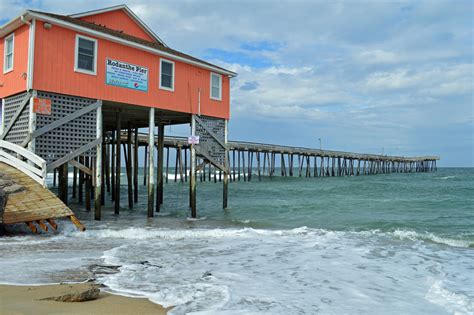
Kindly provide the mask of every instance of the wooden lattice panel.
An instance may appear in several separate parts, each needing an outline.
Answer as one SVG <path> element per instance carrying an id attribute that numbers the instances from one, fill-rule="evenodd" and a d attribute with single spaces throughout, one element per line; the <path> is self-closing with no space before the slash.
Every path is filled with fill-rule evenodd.
<path id="1" fill-rule="evenodd" d="M 96 111 L 94 110 L 79 117 L 36 138 L 36 151 L 35 153 L 50 163 L 61 158 L 87 144 L 95 140 L 97 131 L 96 122 Z M 37 114 L 37 121 L 36 130 L 64 117 L 69 115 L 97 101 L 92 99 L 71 96 L 38 91 L 38 97 L 41 98 L 51 99 L 51 115 L 43 115 Z M 95 157 L 95 147 L 83 155 Z"/>
<path id="2" fill-rule="evenodd" d="M 5 138 L 5 140 L 11 142 L 15 144 L 20 144 L 26 139 L 28 135 L 29 119 L 29 104 L 27 104 L 24 109 L 22 113 L 18 118 Z M 25 99 L 29 94 L 26 92 L 5 99 L 5 104 L 4 108 L 5 112 L 5 127 L 7 127 L 15 114 L 18 110 Z"/>
<path id="3" fill-rule="evenodd" d="M 199 116 L 199 120 L 196 120 L 195 128 L 195 132 L 200 138 L 199 148 L 206 151 L 209 156 L 211 156 L 214 161 L 225 167 L 226 165 L 226 148 L 221 144 L 225 144 L 225 120 L 203 116 Z M 208 132 L 209 129 L 213 135 Z"/>

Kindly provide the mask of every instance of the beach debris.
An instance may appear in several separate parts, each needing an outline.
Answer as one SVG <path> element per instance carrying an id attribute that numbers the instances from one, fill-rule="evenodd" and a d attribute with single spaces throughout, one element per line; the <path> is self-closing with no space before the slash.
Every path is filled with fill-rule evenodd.
<path id="1" fill-rule="evenodd" d="M 81 302 L 93 300 L 98 299 L 100 292 L 99 286 L 94 284 L 84 284 L 82 285 L 61 285 L 60 291 L 58 295 L 40 299 L 41 300 L 49 300 L 63 302 Z"/>
<path id="2" fill-rule="evenodd" d="M 93 276 L 109 275 L 114 274 L 119 272 L 120 265 L 107 265 L 93 264 L 88 267 L 89 271 L 95 275 Z"/>

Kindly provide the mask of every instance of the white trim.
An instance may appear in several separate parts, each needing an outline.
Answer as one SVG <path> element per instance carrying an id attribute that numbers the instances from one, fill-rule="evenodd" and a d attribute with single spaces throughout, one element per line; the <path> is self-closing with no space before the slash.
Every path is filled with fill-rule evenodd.
<path id="1" fill-rule="evenodd" d="M 175 64 L 173 61 L 162 58 L 160 58 L 159 71 L 159 88 L 165 90 L 169 91 L 174 92 L 175 88 Z M 162 63 L 165 62 L 172 64 L 172 76 L 171 83 L 172 87 L 171 88 L 164 86 L 162 86 Z"/>
<path id="2" fill-rule="evenodd" d="M 160 43 L 166 46 L 166 45 L 158 35 L 153 32 L 153 30 L 144 23 L 127 5 L 123 4 L 122 5 L 118 5 L 101 9 L 88 11 L 70 15 L 70 17 L 75 18 L 79 18 L 87 16 L 100 14 L 109 12 L 121 9 L 125 11 L 125 13 L 141 26 L 146 33 Z"/>
<path id="3" fill-rule="evenodd" d="M 88 37 L 78 34 L 76 34 L 75 46 L 74 65 L 74 71 L 77 72 L 92 75 L 97 75 L 97 61 L 98 43 L 97 39 L 92 38 Z M 78 68 L 78 64 L 79 44 L 79 39 L 83 39 L 85 40 L 94 42 L 94 71 L 91 71 L 83 69 Z"/>
<path id="4" fill-rule="evenodd" d="M 4 97 L 1 101 L 1 117 L 0 130 L 0 134 L 4 134 L 3 133 L 5 126 L 5 99 Z"/>
<path id="5" fill-rule="evenodd" d="M 33 88 L 34 68 L 34 61 L 35 41 L 35 37 L 36 21 L 37 20 L 33 19 L 30 25 L 29 36 L 28 58 L 27 82 L 27 91 L 31 90 Z"/>
<path id="6" fill-rule="evenodd" d="M 221 101 L 222 101 L 222 75 L 221 75 L 217 73 L 210 72 L 210 97 L 212 100 Z M 213 97 L 212 92 L 212 77 L 214 76 L 218 76 L 219 80 L 219 97 L 217 98 Z"/>
<path id="7" fill-rule="evenodd" d="M 30 100 L 29 109 L 29 115 L 28 134 L 30 135 L 36 130 L 37 120 L 37 115 L 34 111 L 34 100 L 37 96 L 37 92 L 36 91 L 32 91 Z M 36 152 L 36 139 L 32 138 L 30 142 L 28 144 L 28 150 L 34 153 Z"/>
<path id="8" fill-rule="evenodd" d="M 183 57 L 177 56 L 171 53 L 164 52 L 158 49 L 153 48 L 133 42 L 111 35 L 67 22 L 48 16 L 32 12 L 27 13 L 35 18 L 69 29 L 86 34 L 105 39 L 121 44 L 131 47 L 135 48 L 178 61 L 180 61 L 219 73 L 225 75 L 232 77 L 237 76 L 237 73 L 223 69 L 222 69 Z"/>
<path id="9" fill-rule="evenodd" d="M 4 49 L 3 56 L 4 60 L 3 65 L 3 74 L 5 74 L 10 72 L 14 70 L 14 65 L 15 45 L 15 34 L 13 31 L 13 33 L 4 38 Z M 6 68 L 7 52 L 7 41 L 9 40 L 12 39 L 12 53 L 11 51 L 12 59 L 12 64 L 10 68 Z"/>

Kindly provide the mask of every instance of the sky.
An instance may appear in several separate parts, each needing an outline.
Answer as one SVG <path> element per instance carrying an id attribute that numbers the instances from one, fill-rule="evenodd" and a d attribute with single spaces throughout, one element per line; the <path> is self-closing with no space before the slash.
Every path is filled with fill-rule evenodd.
<path id="1" fill-rule="evenodd" d="M 440 155 L 439 166 L 474 166 L 473 63 L 474 1 L 468 1 L 272 1 L 124 1 L 143 21 L 153 29 L 168 46 L 237 72 L 239 76 L 231 80 L 231 119 L 229 125 L 229 139 L 319 148 L 319 137 L 323 149 L 340 150 L 364 153 L 379 153 L 410 156 Z M 120 4 L 116 1 L 0 0 L 0 25 L 29 8 L 63 14 L 70 14 Z M 188 128 L 172 127 L 166 130 L 168 135 L 187 133 Z"/>

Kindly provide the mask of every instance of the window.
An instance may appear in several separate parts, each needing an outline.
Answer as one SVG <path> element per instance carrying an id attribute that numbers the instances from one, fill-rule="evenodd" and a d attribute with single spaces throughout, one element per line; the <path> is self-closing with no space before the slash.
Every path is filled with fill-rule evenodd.
<path id="1" fill-rule="evenodd" d="M 174 91 L 174 62 L 162 59 L 160 59 L 160 82 L 159 86 L 162 90 L 163 89 L 171 91 Z"/>
<path id="2" fill-rule="evenodd" d="M 5 73 L 9 72 L 13 70 L 14 60 L 14 34 L 12 34 L 5 38 L 4 43 L 4 62 L 3 73 Z"/>
<path id="3" fill-rule="evenodd" d="M 222 98 L 222 76 L 218 74 L 212 73 L 211 72 L 211 76 L 210 89 L 211 89 L 210 94 L 211 99 L 218 100 L 220 101 Z"/>
<path id="4" fill-rule="evenodd" d="M 79 35 L 76 35 L 76 43 L 75 66 L 75 71 L 84 73 L 89 74 L 96 75 L 97 55 L 97 40 Z"/>

